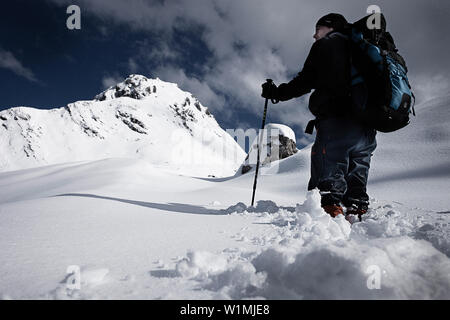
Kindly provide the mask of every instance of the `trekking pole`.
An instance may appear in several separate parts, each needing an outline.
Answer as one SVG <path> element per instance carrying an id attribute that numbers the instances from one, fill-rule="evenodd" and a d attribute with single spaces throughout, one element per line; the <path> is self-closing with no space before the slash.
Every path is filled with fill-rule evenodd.
<path id="1" fill-rule="evenodd" d="M 252 206 L 254 205 L 254 201 L 258 174 L 260 159 L 260 146 L 262 142 L 263 132 L 265 125 L 266 116 L 268 103 L 269 98 L 266 98 L 265 101 L 264 111 L 263 116 L 261 132 L 261 135 L 258 140 L 259 140 L 257 146 L 257 162 L 253 187 L 253 191 L 251 205 Z M 274 81 L 270 79 L 265 80 L 270 83 Z"/>

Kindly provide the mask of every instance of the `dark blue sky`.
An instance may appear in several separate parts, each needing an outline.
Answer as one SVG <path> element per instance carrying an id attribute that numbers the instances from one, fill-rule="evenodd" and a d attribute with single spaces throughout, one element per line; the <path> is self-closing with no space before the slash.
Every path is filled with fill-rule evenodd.
<path id="1" fill-rule="evenodd" d="M 3 50 L 12 52 L 25 68 L 32 70 L 37 81 L 31 81 L 7 69 L 0 69 L 0 75 L 2 79 L 2 92 L 0 104 L 2 109 L 13 106 L 22 105 L 40 107 L 48 107 L 61 106 L 76 100 L 92 98 L 99 88 L 103 71 L 114 63 L 115 55 L 105 54 L 112 49 L 112 44 L 98 36 L 91 19 L 83 19 L 83 32 L 77 30 L 71 31 L 65 27 L 67 16 L 64 8 L 53 5 L 43 1 L 30 1 L 20 0 L 10 2 L 3 8 L 0 21 L 1 37 L 1 46 Z M 121 46 L 116 54 L 120 54 Z"/>
<path id="2" fill-rule="evenodd" d="M 142 48 L 142 43 L 151 46 L 152 41 L 157 42 L 159 36 L 148 31 L 131 30 L 127 25 L 117 25 L 106 20 L 98 18 L 91 14 L 82 14 L 82 30 L 69 30 L 66 26 L 66 20 L 69 16 L 66 12 L 66 7 L 43 1 L 16 0 L 2 7 L 0 23 L 1 37 L 0 48 L 4 51 L 9 51 L 21 62 L 23 66 L 33 72 L 36 81 L 30 80 L 13 72 L 9 69 L 0 68 L 0 76 L 2 80 L 0 106 L 1 110 L 14 106 L 22 105 L 46 108 L 64 105 L 77 100 L 90 99 L 103 90 L 102 79 L 106 76 L 114 74 L 116 78 L 125 77 L 131 73 L 127 60 Z M 198 32 L 198 30 L 187 30 L 173 33 L 172 50 L 180 50 L 179 46 L 190 46 L 183 58 L 187 61 L 178 61 L 185 66 L 188 73 L 198 72 L 196 68 L 208 54 L 208 50 L 201 41 L 187 43 L 182 39 L 194 39 L 185 36 L 191 32 Z M 158 61 L 153 65 L 147 61 L 145 67 L 136 66 L 135 73 L 153 76 L 148 72 L 157 66 Z M 107 27 L 107 32 L 102 32 L 102 27 Z M 194 58 L 196 63 L 187 63 Z"/>

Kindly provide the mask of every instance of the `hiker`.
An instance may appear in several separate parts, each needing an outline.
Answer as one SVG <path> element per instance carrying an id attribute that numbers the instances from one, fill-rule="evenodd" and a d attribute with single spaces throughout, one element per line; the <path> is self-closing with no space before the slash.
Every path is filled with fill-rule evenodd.
<path id="1" fill-rule="evenodd" d="M 263 86 L 262 96 L 269 99 L 283 101 L 302 96 L 314 90 L 309 99 L 309 109 L 316 118 L 308 124 L 305 132 L 312 134 L 316 127 L 316 137 L 311 152 L 311 175 L 307 190 L 318 188 L 321 195 L 321 204 L 324 210 L 333 217 L 344 214 L 344 204 L 348 218 L 351 213 L 359 217 L 368 211 L 369 199 L 366 189 L 371 156 L 376 147 L 376 130 L 365 126 L 351 115 L 350 76 L 351 65 L 348 38 L 345 34 L 347 23 L 346 19 L 340 14 L 330 13 L 319 19 L 313 37 L 315 41 L 305 62 L 303 68 L 294 79 L 277 87 L 274 83 L 266 82 Z M 352 97 L 358 96 L 363 102 L 365 98 L 363 89 L 358 95 L 352 90 Z"/>

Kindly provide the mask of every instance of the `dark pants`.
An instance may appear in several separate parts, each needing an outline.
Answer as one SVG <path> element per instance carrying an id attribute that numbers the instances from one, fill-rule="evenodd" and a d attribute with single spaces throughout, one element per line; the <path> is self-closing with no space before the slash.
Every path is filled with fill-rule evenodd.
<path id="1" fill-rule="evenodd" d="M 366 189 L 371 156 L 376 147 L 376 130 L 367 128 L 349 119 L 341 118 L 329 118 L 318 121 L 316 126 L 317 131 L 316 139 L 312 147 L 311 158 L 311 178 L 308 185 L 308 191 L 317 187 L 320 191 L 321 195 L 322 206 L 342 203 L 347 207 L 354 205 L 362 209 L 368 209 L 369 199 Z"/>

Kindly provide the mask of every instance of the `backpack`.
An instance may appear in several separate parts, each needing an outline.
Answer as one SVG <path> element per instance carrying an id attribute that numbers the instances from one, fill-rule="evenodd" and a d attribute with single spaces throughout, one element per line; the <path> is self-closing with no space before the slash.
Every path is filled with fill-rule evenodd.
<path id="1" fill-rule="evenodd" d="M 386 30 L 386 20 L 380 13 L 380 29 L 368 29 L 367 20 L 372 16 L 367 16 L 347 27 L 351 53 L 351 85 L 350 89 L 352 100 L 352 111 L 358 119 L 368 126 L 382 132 L 391 132 L 402 128 L 409 124 L 409 117 L 411 112 L 415 117 L 415 113 L 412 101 L 414 97 L 407 76 L 407 69 L 405 61 L 396 48 L 393 38 Z"/>

